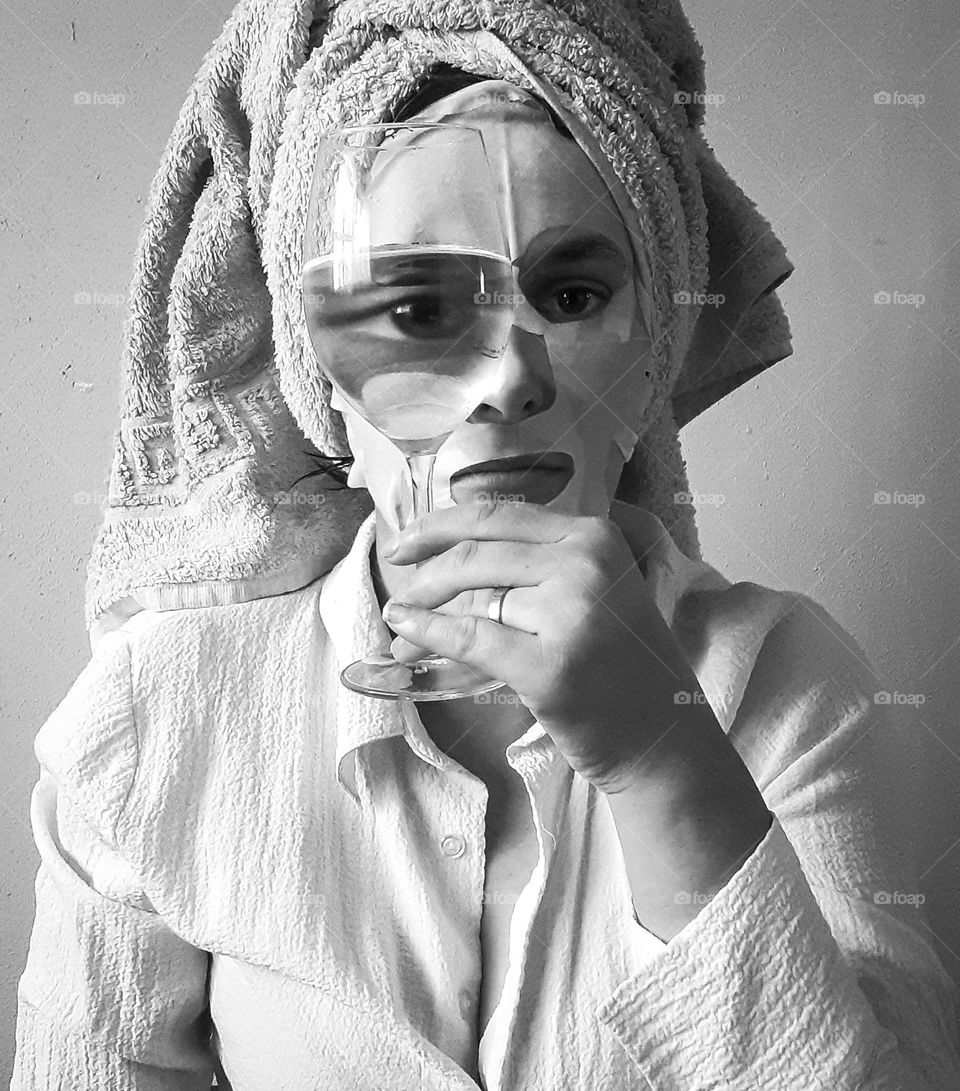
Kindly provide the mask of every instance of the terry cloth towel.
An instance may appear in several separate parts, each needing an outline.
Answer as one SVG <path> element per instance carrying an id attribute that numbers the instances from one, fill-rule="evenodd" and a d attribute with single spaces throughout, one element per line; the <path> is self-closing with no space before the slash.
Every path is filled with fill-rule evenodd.
<path id="1" fill-rule="evenodd" d="M 528 0 L 352 0 L 334 5 L 306 0 L 241 0 L 204 59 L 161 159 L 140 237 L 124 333 L 121 409 L 105 513 L 88 566 L 85 612 L 91 643 L 142 608 L 162 610 L 240 602 L 297 589 L 324 574 L 345 554 L 371 504 L 367 491 L 332 488 L 329 478 L 302 478 L 317 468 L 316 455 L 349 456 L 343 420 L 329 405 L 330 387 L 314 361 L 301 307 L 299 259 L 311 171 L 321 132 L 331 126 L 387 121 L 439 63 L 516 84 L 549 100 L 581 144 L 587 141 L 608 185 L 621 188 L 637 215 L 628 228 L 651 259 L 655 311 L 662 329 L 654 370 L 655 394 L 643 420 L 626 422 L 641 437 L 620 482 L 617 498 L 650 509 L 688 559 L 701 560 L 694 515 L 680 445 L 678 429 L 738 386 L 791 353 L 790 330 L 775 290 L 794 268 L 769 224 L 726 172 L 703 137 L 705 83 L 702 50 L 676 0 L 532 3 Z"/>

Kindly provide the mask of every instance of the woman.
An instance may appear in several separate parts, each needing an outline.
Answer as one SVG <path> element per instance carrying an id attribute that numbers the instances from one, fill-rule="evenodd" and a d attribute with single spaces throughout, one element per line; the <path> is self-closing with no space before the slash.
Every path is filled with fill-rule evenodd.
<path id="1" fill-rule="evenodd" d="M 296 113 L 311 104 L 304 78 L 277 164 L 264 243 L 283 399 L 310 440 L 343 413 L 353 485 L 375 501 L 344 556 L 309 581 L 298 569 L 236 573 L 227 564 L 126 584 L 137 610 L 103 631 L 91 662 L 37 737 L 42 773 L 32 808 L 39 852 L 37 921 L 21 986 L 15 1088 L 207 1088 L 215 1067 L 234 1088 L 559 1087 L 950 1088 L 960 1075 L 950 1038 L 953 992 L 911 909 L 884 903 L 883 891 L 910 889 L 882 809 L 874 677 L 855 642 L 810 598 L 727 581 L 665 534 L 660 484 L 680 481 L 669 442 L 669 396 L 711 332 L 667 305 L 677 277 L 701 291 L 706 238 L 685 183 L 671 206 L 688 214 L 689 245 L 669 262 L 652 246 L 649 309 L 640 291 L 628 317 L 647 329 L 650 367 L 592 351 L 605 309 L 632 305 L 630 278 L 580 258 L 556 283 L 529 281 L 503 369 L 440 455 L 452 502 L 388 543 L 386 528 L 403 467 L 393 449 L 319 386 L 290 340 L 284 317 L 299 197 L 286 189 L 309 162 L 310 141 L 296 143 Z M 510 163 L 518 217 L 517 260 L 551 229 L 604 236 L 625 260 L 643 232 L 577 113 L 544 85 L 550 113 L 519 83 L 497 81 L 493 44 L 463 27 L 486 87 L 450 66 L 389 103 L 376 97 L 402 30 L 415 54 L 438 22 L 470 19 L 459 9 L 383 11 L 345 3 L 323 30 L 330 114 L 352 109 L 335 74 L 348 56 L 365 68 L 366 115 L 457 116 L 512 132 L 528 153 Z M 339 667 L 393 635 L 398 656 L 421 647 L 451 655 L 507 682 L 495 700 L 412 705 L 364 699 L 337 684 Z M 670 50 L 661 8 L 622 13 L 634 38 L 596 18 L 598 64 L 619 37 L 627 54 Z M 173 383 L 181 437 L 203 430 L 196 400 L 217 384 L 196 360 Z M 580 326 L 580 352 L 562 369 L 550 352 L 556 326 Z M 527 42 L 520 9 L 483 14 L 520 51 Z M 223 227 L 208 206 L 194 215 L 194 249 Z M 183 294 L 170 307 L 171 351 L 184 350 Z M 691 159 L 659 121 L 679 179 Z M 566 170 L 562 194 L 542 185 L 546 161 Z M 350 495 L 322 492 L 321 512 L 350 511 Z M 227 29 L 248 45 L 258 25 L 236 16 Z M 554 12 L 554 35 L 582 45 L 564 13 Z M 506 456 L 529 464 L 493 475 L 475 471 Z M 697 557 L 689 525 L 671 519 L 670 531 Z M 677 240 L 679 228 L 660 215 L 655 238 Z M 261 32 L 260 69 L 279 39 Z M 224 139 L 218 155 L 237 165 L 237 147 Z M 251 163 L 251 208 L 257 221 L 257 174 Z M 586 416 L 580 388 L 597 383 Z M 236 195 L 222 182 L 220 209 Z M 555 458 L 575 441 L 578 458 Z M 671 10 L 681 40 L 690 28 Z"/>

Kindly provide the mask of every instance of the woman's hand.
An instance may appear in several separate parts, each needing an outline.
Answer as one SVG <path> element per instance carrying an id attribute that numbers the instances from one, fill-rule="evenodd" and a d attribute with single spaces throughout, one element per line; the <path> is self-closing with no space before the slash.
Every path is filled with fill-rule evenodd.
<path id="1" fill-rule="evenodd" d="M 394 615 L 388 602 L 383 618 L 404 641 L 463 662 L 506 683 L 540 722 L 572 768 L 606 794 L 634 784 L 641 771 L 671 766 L 674 755 L 697 750 L 670 733 L 692 730 L 705 714 L 717 726 L 693 672 L 658 608 L 641 568 L 661 553 L 667 530 L 651 513 L 614 501 L 609 519 L 552 513 L 538 504 L 479 502 L 437 511 L 408 525 L 388 559 L 394 566 L 422 562 L 404 593 L 407 608 Z M 489 620 L 486 611 L 495 587 L 511 587 L 503 600 L 503 625 Z"/>

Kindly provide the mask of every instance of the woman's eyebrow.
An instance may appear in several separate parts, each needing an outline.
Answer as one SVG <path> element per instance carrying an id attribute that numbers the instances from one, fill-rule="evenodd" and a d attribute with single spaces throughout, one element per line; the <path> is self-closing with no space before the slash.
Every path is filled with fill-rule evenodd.
<path id="1" fill-rule="evenodd" d="M 531 267 L 548 260 L 552 263 L 576 262 L 596 258 L 606 258 L 614 261 L 625 270 L 627 263 L 626 257 L 618 246 L 606 236 L 602 234 L 591 232 L 565 236 L 553 243 L 545 246 L 539 245 L 536 239 L 530 244 L 522 257 L 513 262 L 523 272 L 530 271 Z"/>

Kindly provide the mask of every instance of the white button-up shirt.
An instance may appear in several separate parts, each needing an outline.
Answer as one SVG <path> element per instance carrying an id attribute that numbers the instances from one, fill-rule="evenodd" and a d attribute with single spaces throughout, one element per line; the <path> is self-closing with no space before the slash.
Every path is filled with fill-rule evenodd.
<path id="1" fill-rule="evenodd" d="M 412 703 L 366 699 L 338 683 L 342 666 L 388 641 L 370 574 L 373 515 L 330 575 L 296 592 L 232 606 L 141 613 L 101 639 L 90 662 L 36 737 L 41 772 L 31 814 L 40 857 L 36 921 L 19 993 L 14 1091 L 209 1088 L 216 1057 L 235 1091 L 417 1089 L 512 1091 L 602 1090 L 957 1091 L 960 1074 L 953 1043 L 955 988 L 935 956 L 904 843 L 889 818 L 885 710 L 872 699 L 880 686 L 856 643 L 814 600 L 745 583 L 732 585 L 704 564 L 701 590 L 680 602 L 683 644 L 711 706 L 753 775 L 775 820 L 761 844 L 715 897 L 687 891 L 701 911 L 667 944 L 635 919 L 622 850 L 605 796 L 571 770 L 539 722 L 506 748 L 507 762 L 526 787 L 539 851 L 536 864 L 512 911 L 508 968 L 498 1006 L 478 1041 L 487 787 L 434 744 Z"/>

